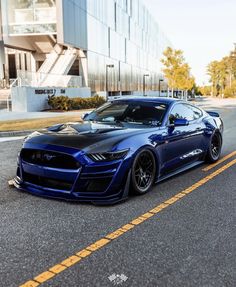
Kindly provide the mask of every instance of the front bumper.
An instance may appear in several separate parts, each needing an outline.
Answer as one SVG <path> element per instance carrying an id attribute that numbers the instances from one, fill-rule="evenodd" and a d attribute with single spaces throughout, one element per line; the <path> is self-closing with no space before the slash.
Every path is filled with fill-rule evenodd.
<path id="1" fill-rule="evenodd" d="M 16 188 L 36 195 L 45 197 L 69 200 L 74 200 L 84 202 L 92 202 L 98 204 L 112 204 L 125 199 L 128 195 L 130 176 L 129 172 L 130 166 L 130 159 L 120 160 L 111 162 L 95 163 L 86 157 L 82 152 L 78 152 L 78 150 L 63 148 L 63 152 L 75 158 L 82 164 L 78 169 L 67 169 L 48 167 L 38 165 L 27 162 L 19 156 L 18 160 L 17 175 L 13 182 Z M 58 146 L 47 146 L 46 150 L 62 152 Z M 24 148 L 31 149 L 39 149 L 43 150 L 44 147 L 34 146 L 25 144 Z"/>

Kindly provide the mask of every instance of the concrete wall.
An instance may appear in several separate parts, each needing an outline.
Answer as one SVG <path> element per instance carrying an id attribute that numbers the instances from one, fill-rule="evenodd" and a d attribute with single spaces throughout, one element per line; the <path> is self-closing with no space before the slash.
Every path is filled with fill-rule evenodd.
<path id="1" fill-rule="evenodd" d="M 81 97 L 86 98 L 91 96 L 91 92 L 90 88 L 63 88 L 41 87 L 39 88 L 35 87 L 11 87 L 12 105 L 12 111 L 31 112 L 35 112 L 44 110 L 49 108 L 47 103 L 48 95 L 53 95 L 58 96 L 62 95 L 67 96 L 71 98 Z"/>

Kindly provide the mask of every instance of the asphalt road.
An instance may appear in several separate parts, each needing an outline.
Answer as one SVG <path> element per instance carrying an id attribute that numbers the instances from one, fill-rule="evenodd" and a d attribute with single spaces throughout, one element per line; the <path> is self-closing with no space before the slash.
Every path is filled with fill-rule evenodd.
<path id="1" fill-rule="evenodd" d="M 75 287 L 80 286 L 192 286 L 236 286 L 236 164 L 226 165 L 236 158 L 236 154 L 208 171 L 202 171 L 207 165 L 203 165 L 156 185 L 151 192 L 143 196 L 133 197 L 124 203 L 108 207 L 103 207 L 41 198 L 9 188 L 6 181 L 15 175 L 16 157 L 22 143 L 21 138 L 20 140 L 0 142 L 0 286 L 8 287 L 21 285 L 27 282 L 24 286 L 37 286 L 36 281 L 29 281 L 40 275 L 37 280 L 46 281 L 39 286 Z M 222 157 L 236 150 L 236 104 L 235 107 L 225 106 L 219 109 L 225 124 L 224 144 Z M 107 235 L 181 192 L 185 191 L 184 196 L 177 201 L 165 206 L 165 208 L 144 221 L 136 220 L 131 229 L 126 232 L 122 231 L 115 240 L 104 239 Z M 80 260 L 81 257 L 74 257 L 69 260 L 66 259 L 87 247 L 92 253 Z M 54 272 L 42 273 L 49 270 L 54 265 Z M 101 239 L 100 244 L 88 246 Z M 108 243 L 101 248 L 102 242 Z M 56 265 L 63 261 L 63 265 Z M 198 185 L 192 186 L 201 180 Z"/>

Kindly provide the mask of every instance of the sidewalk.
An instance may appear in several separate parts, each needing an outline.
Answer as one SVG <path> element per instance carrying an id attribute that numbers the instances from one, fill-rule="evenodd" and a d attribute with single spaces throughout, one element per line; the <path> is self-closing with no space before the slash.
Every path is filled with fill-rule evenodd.
<path id="1" fill-rule="evenodd" d="M 45 118 L 60 117 L 66 116 L 64 117 L 74 116 L 78 115 L 78 117 L 80 117 L 84 114 L 92 110 L 68 111 L 70 112 L 9 112 L 5 110 L 0 110 L 0 121 L 5 121 L 16 120 L 14 121 L 21 120 Z"/>
<path id="2" fill-rule="evenodd" d="M 193 102 L 194 104 L 204 109 L 211 108 L 211 109 L 226 108 L 231 109 L 229 108 L 234 108 L 236 105 L 236 98 L 223 98 L 225 99 L 219 98 L 203 97 L 198 99 L 194 102 Z"/>
<path id="3" fill-rule="evenodd" d="M 58 123 L 75 122 L 80 121 L 83 114 L 91 112 L 91 108 L 90 110 L 82 110 L 66 112 L 14 112 L 0 111 L 0 138 L 6 137 L 23 136 L 27 135 L 36 130 L 39 130 L 47 126 L 51 126 Z"/>

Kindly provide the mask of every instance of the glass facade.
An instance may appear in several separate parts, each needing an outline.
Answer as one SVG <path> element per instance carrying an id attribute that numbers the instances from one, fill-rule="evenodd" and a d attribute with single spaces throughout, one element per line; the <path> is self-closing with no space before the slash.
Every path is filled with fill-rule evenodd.
<path id="1" fill-rule="evenodd" d="M 153 90 L 158 90 L 158 80 L 160 76 L 160 59 L 165 48 L 171 45 L 141 0 L 87 0 L 87 24 L 88 44 L 87 48 L 88 68 L 88 75 L 89 85 L 93 91 L 104 91 L 107 77 L 108 91 L 119 92 L 127 92 L 143 89 L 143 74 L 149 75 L 146 79 L 146 89 Z M 107 65 L 115 65 L 107 70 Z"/>
<path id="2" fill-rule="evenodd" d="M 76 48 L 83 51 L 80 61 L 83 71 L 84 82 L 90 87 L 92 91 L 107 91 L 118 93 L 123 92 L 124 94 L 143 89 L 143 82 L 145 78 L 145 90 L 159 90 L 160 64 L 160 59 L 164 49 L 171 44 L 161 30 L 155 20 L 151 15 L 141 0 L 0 0 L 2 12 L 6 11 L 3 18 L 3 26 L 4 34 L 15 39 L 17 38 L 13 36 L 42 35 L 56 34 L 58 37 L 53 37 L 59 44 Z M 29 42 L 34 47 L 33 36 Z M 22 36 L 21 41 L 24 43 L 26 38 Z M 49 52 L 41 52 L 40 47 L 39 54 Z"/>
<path id="3" fill-rule="evenodd" d="M 8 34 L 11 36 L 19 35 L 40 34 L 56 34 L 56 2 L 49 0 L 17 0 L 19 1 L 11 0 L 7 0 L 9 1 L 4 1 L 6 6 L 8 27 Z"/>

